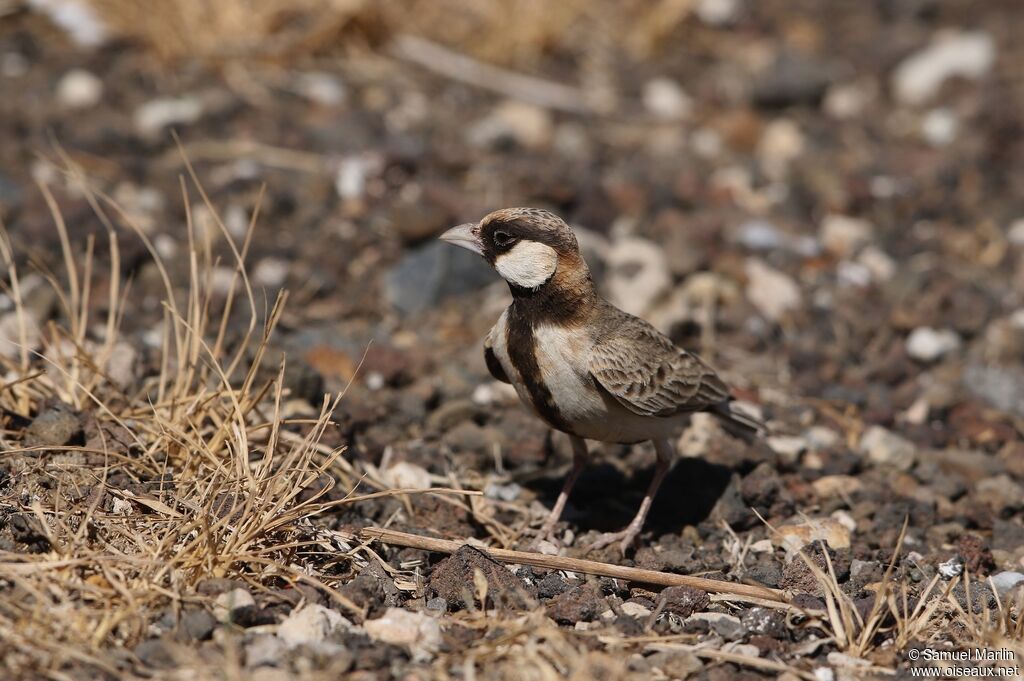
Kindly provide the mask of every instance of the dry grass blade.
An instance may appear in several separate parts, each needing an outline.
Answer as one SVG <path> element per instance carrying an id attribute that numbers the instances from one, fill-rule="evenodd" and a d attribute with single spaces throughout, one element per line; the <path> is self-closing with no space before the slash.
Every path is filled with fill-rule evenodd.
<path id="1" fill-rule="evenodd" d="M 258 586 L 310 583 L 359 619 L 366 613 L 330 585 L 334 578 L 320 571 L 334 556 L 308 549 L 321 541 L 309 517 L 374 495 L 349 495 L 338 501 L 327 501 L 323 479 L 357 480 L 350 466 L 341 464 L 343 449 L 321 443 L 341 396 L 326 396 L 318 411 L 308 418 L 286 419 L 282 414 L 284 364 L 267 380 L 263 361 L 285 300 L 280 297 L 261 320 L 245 270 L 248 237 L 237 247 L 221 223 L 221 235 L 234 259 L 235 278 L 226 297 L 214 290 L 209 272 L 216 261 L 190 238 L 188 285 L 181 296 L 168 268 L 144 233 L 110 197 L 94 193 L 80 168 L 64 154 L 64 178 L 86 196 L 108 228 L 110 251 L 109 307 L 101 324 L 93 324 L 94 254 L 91 240 L 82 255 L 75 250 L 52 191 L 41 186 L 60 236 L 66 272 L 46 277 L 57 290 L 62 315 L 43 333 L 34 327 L 23 305 L 12 242 L 0 230 L 0 257 L 8 267 L 17 322 L 17 348 L 3 348 L 2 361 L 8 375 L 0 389 L 0 412 L 29 417 L 57 399 L 78 408 L 94 436 L 85 447 L 10 447 L 4 455 L 17 470 L 32 470 L 59 456 L 79 463 L 52 468 L 49 475 L 57 484 L 24 501 L 13 488 L 0 501 L 37 528 L 44 548 L 39 554 L 0 551 L 0 651 L 13 677 L 30 669 L 59 678 L 68 667 L 116 674 L 102 661 L 106 648 L 129 648 L 148 636 L 153 611 L 180 611 L 184 602 L 198 601 L 197 584 L 211 577 L 228 577 Z M 117 237 L 104 207 L 147 246 L 165 287 L 160 372 L 127 392 L 110 380 L 106 368 L 117 344 L 123 315 Z M 250 315 L 248 330 L 229 351 L 224 332 L 237 290 Z M 67 502 L 64 485 L 79 485 L 83 468 L 93 481 L 78 504 Z M 194 171 L 186 164 L 197 192 L 213 211 Z M 412 493 L 420 490 L 398 490 L 377 494 Z"/>

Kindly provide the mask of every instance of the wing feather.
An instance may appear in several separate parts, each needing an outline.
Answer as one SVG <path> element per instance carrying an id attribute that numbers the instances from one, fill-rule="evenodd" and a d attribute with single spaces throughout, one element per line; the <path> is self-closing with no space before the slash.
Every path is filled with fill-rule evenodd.
<path id="1" fill-rule="evenodd" d="M 685 412 L 699 411 L 730 399 L 728 388 L 712 369 L 697 356 L 677 347 L 667 338 L 643 320 L 622 313 L 624 319 L 594 344 L 589 365 L 591 374 L 603 388 L 628 409 L 642 416 L 663 417 Z"/>

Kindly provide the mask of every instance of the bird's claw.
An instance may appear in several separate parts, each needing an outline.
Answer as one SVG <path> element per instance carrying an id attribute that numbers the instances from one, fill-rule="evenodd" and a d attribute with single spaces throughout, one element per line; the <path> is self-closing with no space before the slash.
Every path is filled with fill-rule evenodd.
<path id="1" fill-rule="evenodd" d="M 602 534 L 593 542 L 587 548 L 587 553 L 602 549 L 616 542 L 620 542 L 619 545 L 620 551 L 623 557 L 632 546 L 640 532 L 640 528 L 631 525 L 626 528 L 618 532 L 607 532 Z"/>

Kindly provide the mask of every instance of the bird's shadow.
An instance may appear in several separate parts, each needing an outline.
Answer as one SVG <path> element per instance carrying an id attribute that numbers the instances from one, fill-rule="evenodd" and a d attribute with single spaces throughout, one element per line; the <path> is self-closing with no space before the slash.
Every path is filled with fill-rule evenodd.
<path id="1" fill-rule="evenodd" d="M 563 518 L 579 532 L 591 531 L 616 531 L 628 524 L 638 509 L 654 473 L 653 465 L 627 476 L 608 463 L 594 463 L 585 468 L 571 493 L 567 510 Z M 680 458 L 675 461 L 655 497 L 645 527 L 656 535 L 679 532 L 687 525 L 696 525 L 708 517 L 729 483 L 733 472 L 731 468 L 696 458 Z M 561 488 L 563 477 L 554 476 L 537 479 L 527 484 L 548 508 L 552 506 Z"/>

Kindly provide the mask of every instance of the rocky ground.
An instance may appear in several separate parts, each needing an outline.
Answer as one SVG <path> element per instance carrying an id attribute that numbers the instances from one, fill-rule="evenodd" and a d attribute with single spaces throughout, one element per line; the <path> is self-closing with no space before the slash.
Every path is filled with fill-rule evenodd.
<path id="1" fill-rule="evenodd" d="M 287 61 L 162 61 L 130 40 L 85 47 L 17 3 L 0 20 L 0 219 L 7 233 L 0 248 L 0 647 L 8 678 L 389 678 L 680 678 L 774 677 L 827 679 L 907 672 L 910 648 L 985 645 L 1024 651 L 1017 601 L 1024 573 L 1024 310 L 1024 53 L 1017 41 L 1024 15 L 1013 2 L 784 3 L 701 0 L 640 58 L 600 31 L 582 57 L 553 48 L 504 63 L 552 81 L 581 83 L 574 106 L 517 99 L 502 75 L 481 88 L 419 64 L 417 39 Z M 496 548 L 527 549 L 569 466 L 568 443 L 529 415 L 484 366 L 480 342 L 510 297 L 485 264 L 434 239 L 446 227 L 512 204 L 548 207 L 574 225 L 605 295 L 708 359 L 771 425 L 771 436 L 749 448 L 698 417 L 679 440 L 680 453 L 634 554 L 584 551 L 597 532 L 620 528 L 633 514 L 654 467 L 651 447 L 597 445 L 560 526 L 564 555 L 783 589 L 791 609 L 572 573 L 497 564 L 472 547 L 453 555 L 359 542 L 352 533 L 374 525 Z M 245 253 L 252 300 L 237 279 L 230 242 Z M 63 216 L 71 256 L 65 258 L 54 208 Z M 238 392 L 219 389 L 216 362 Z M 395 495 L 390 488 L 456 490 Z"/>

